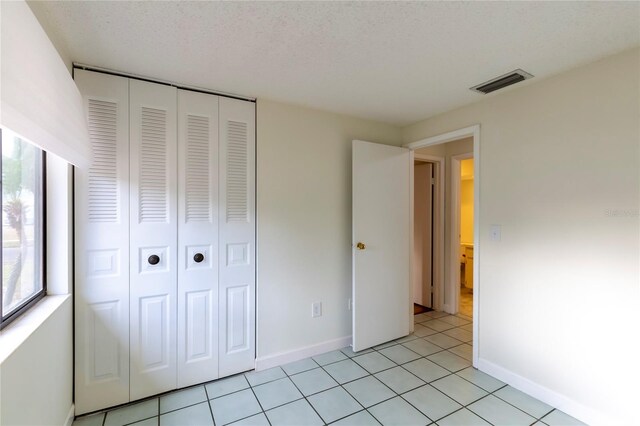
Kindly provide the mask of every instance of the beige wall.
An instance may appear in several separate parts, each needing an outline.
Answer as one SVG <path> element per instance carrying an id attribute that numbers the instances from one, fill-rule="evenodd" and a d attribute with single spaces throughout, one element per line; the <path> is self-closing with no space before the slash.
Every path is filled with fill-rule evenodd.
<path id="1" fill-rule="evenodd" d="M 47 154 L 46 172 L 47 218 L 47 265 L 46 270 L 47 296 L 25 314 L 0 332 L 0 425 L 63 425 L 71 413 L 73 386 L 73 333 L 72 300 L 70 294 L 72 290 L 72 210 L 72 169 L 67 162 L 52 154 Z"/>
<path id="2" fill-rule="evenodd" d="M 55 24 L 44 15 L 42 8 L 37 5 L 35 1 L 28 0 L 27 3 L 36 18 L 55 48 L 57 52 L 67 67 L 70 74 L 72 74 L 73 65 L 73 61 L 67 49 L 66 45 L 59 35 L 60 32 L 55 29 Z"/>
<path id="3" fill-rule="evenodd" d="M 0 363 L 0 424 L 8 426 L 64 425 L 72 405 L 73 373 L 72 324 L 72 299 L 68 297 L 11 355 Z M 24 316 L 15 322 L 28 321 Z M 55 296 L 61 298 L 66 296 Z"/>
<path id="4" fill-rule="evenodd" d="M 479 354 L 482 365 L 541 396 L 550 399 L 573 414 L 593 423 L 638 420 L 637 385 L 640 375 L 640 273 L 640 222 L 638 212 L 640 201 L 640 49 L 635 49 L 548 79 L 418 123 L 402 130 L 405 143 L 480 123 L 480 228 L 479 279 Z M 502 224 L 502 241 L 489 241 L 490 224 Z"/>
<path id="5" fill-rule="evenodd" d="M 401 141 L 400 129 L 392 126 L 316 110 L 263 100 L 257 100 L 257 179 L 258 257 L 257 261 L 258 323 L 258 360 L 351 335 L 351 313 L 346 302 L 351 295 L 351 141 L 357 139 L 394 145 L 399 145 Z M 311 318 L 311 304 L 316 301 L 322 301 L 323 314 L 318 318 Z"/>

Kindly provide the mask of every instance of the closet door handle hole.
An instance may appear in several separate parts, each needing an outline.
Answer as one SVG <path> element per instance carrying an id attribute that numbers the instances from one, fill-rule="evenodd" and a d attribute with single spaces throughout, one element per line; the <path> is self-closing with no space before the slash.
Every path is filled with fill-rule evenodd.
<path id="1" fill-rule="evenodd" d="M 201 253 L 196 253 L 193 258 L 196 263 L 201 263 L 204 259 L 204 255 Z"/>
<path id="2" fill-rule="evenodd" d="M 149 255 L 148 262 L 149 264 L 154 265 L 158 264 L 160 261 L 160 257 L 156 255 L 151 255 L 150 257 Z"/>

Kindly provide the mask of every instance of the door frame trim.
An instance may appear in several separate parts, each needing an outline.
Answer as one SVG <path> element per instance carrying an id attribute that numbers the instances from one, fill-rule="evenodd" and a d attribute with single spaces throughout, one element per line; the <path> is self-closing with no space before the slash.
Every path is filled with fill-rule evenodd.
<path id="1" fill-rule="evenodd" d="M 481 287 L 481 278 L 479 272 L 479 268 L 481 256 L 480 233 L 480 208 L 481 204 L 480 189 L 481 172 L 480 149 L 480 124 L 473 125 L 430 137 L 403 145 L 413 151 L 419 148 L 447 143 L 469 137 L 473 137 L 474 179 L 474 263 L 473 272 L 474 286 L 473 309 L 473 366 L 477 368 L 479 356 L 479 339 L 480 308 L 479 304 Z M 451 259 L 452 263 L 457 264 L 457 260 Z M 449 283 L 455 285 L 452 281 L 450 276 Z M 410 167 L 413 169 L 413 162 Z"/>

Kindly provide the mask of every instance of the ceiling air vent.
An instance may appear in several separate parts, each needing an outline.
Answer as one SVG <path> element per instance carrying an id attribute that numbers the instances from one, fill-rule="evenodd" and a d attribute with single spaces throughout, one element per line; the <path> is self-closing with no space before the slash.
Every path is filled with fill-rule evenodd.
<path id="1" fill-rule="evenodd" d="M 534 76 L 520 69 L 516 69 L 516 70 L 500 76 L 493 79 L 470 88 L 470 89 L 479 93 L 487 94 L 506 87 L 525 80 L 533 77 Z"/>

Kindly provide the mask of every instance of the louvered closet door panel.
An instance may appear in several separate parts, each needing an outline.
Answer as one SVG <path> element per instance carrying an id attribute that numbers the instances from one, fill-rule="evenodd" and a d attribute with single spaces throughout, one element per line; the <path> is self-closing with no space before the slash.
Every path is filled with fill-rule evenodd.
<path id="1" fill-rule="evenodd" d="M 218 375 L 218 174 L 218 96 L 179 90 L 178 95 L 178 354 L 178 388 L 215 379 Z"/>
<path id="2" fill-rule="evenodd" d="M 254 368 L 255 352 L 255 103 L 248 102 L 221 97 L 219 102 L 220 112 L 220 148 L 219 152 L 220 200 L 219 249 L 220 347 L 219 373 L 221 377 Z"/>
<path id="3" fill-rule="evenodd" d="M 81 414 L 129 401 L 129 201 L 129 108 L 128 79 L 114 76 L 80 70 L 75 70 L 75 80 L 83 97 L 92 149 L 92 161 L 89 169 L 75 169 L 75 414 Z"/>
<path id="4" fill-rule="evenodd" d="M 130 253 L 131 296 L 130 311 L 131 318 L 130 327 L 131 342 L 130 361 L 131 399 L 134 400 L 176 388 L 176 330 L 177 294 L 176 290 L 177 274 L 177 189 L 176 114 L 177 90 L 173 87 L 139 81 L 130 80 L 130 174 L 131 178 L 130 219 L 131 224 Z"/>

